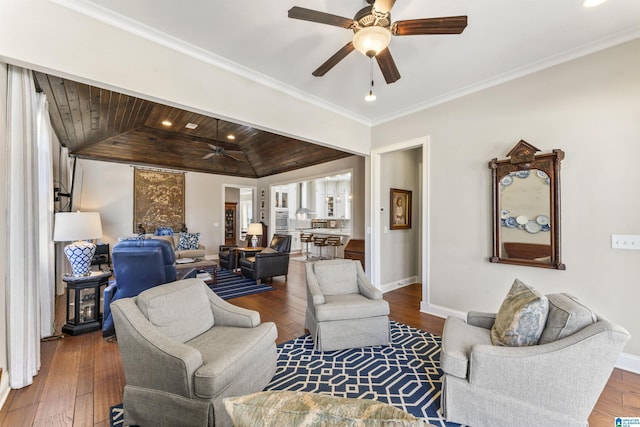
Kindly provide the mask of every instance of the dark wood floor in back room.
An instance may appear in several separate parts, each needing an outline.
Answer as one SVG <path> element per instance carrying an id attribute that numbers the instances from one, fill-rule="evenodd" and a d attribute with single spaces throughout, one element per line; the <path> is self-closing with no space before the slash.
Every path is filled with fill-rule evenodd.
<path id="1" fill-rule="evenodd" d="M 11 392 L 0 413 L 0 426 L 13 427 L 45 426 L 108 427 L 109 407 L 121 401 L 125 380 L 117 344 L 104 340 L 99 331 L 78 336 L 43 342 L 41 356 L 42 367 L 31 386 Z M 274 321 L 278 328 L 278 343 L 282 343 L 304 334 L 304 316 L 306 301 L 304 263 L 291 260 L 288 281 L 278 277 L 273 281 L 274 291 L 233 299 L 232 304 L 260 311 L 263 321 Z M 640 417 L 640 375 L 615 369 L 589 420 L 590 427 L 612 427 L 614 416 Z M 444 319 L 418 312 L 421 296 L 421 285 L 415 284 L 385 294 L 385 298 L 391 305 L 391 319 L 441 336 Z M 56 311 L 57 332 L 61 330 L 65 315 L 64 302 L 59 298 Z"/>

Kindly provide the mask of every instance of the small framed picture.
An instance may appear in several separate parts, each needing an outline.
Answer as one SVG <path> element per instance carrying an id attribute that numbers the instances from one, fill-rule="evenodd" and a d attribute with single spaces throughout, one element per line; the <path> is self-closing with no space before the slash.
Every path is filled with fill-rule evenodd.
<path id="1" fill-rule="evenodd" d="M 263 221 L 265 220 L 265 211 L 261 210 L 260 213 L 260 220 Z"/>
<path id="2" fill-rule="evenodd" d="M 412 192 L 408 190 L 397 189 L 391 188 L 390 193 L 390 230 L 411 229 Z"/>
<path id="3" fill-rule="evenodd" d="M 265 189 L 263 189 L 265 188 L 261 189 L 261 196 L 260 196 L 263 201 L 265 200 Z"/>

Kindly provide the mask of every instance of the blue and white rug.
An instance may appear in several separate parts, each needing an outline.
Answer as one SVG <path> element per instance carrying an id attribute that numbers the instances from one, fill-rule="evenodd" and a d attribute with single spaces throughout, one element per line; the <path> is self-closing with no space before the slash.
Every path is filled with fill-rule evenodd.
<path id="1" fill-rule="evenodd" d="M 217 277 L 217 283 L 209 286 L 217 295 L 226 300 L 252 294 L 273 290 L 274 288 L 263 283 L 257 285 L 256 281 L 244 277 L 244 276 L 233 273 L 227 270 L 218 268 Z"/>
<path id="2" fill-rule="evenodd" d="M 441 338 L 429 333 L 391 320 L 391 345 L 361 348 L 329 352 L 317 352 L 313 350 L 313 341 L 310 335 L 303 336 L 278 346 L 277 368 L 274 377 L 265 390 L 288 390 L 314 392 L 343 397 L 372 399 L 387 403 L 426 420 L 431 424 L 441 427 L 457 427 L 461 425 L 445 421 L 440 412 L 441 380 L 442 372 L 439 365 Z M 112 408 L 111 426 L 120 426 L 122 406 L 118 405 Z"/>
<path id="3" fill-rule="evenodd" d="M 274 377 L 265 390 L 286 390 L 315 392 L 342 397 L 371 399 L 390 404 L 423 419 L 436 426 L 447 427 L 460 426 L 458 424 L 445 421 L 440 412 L 441 380 L 442 372 L 439 365 L 441 338 L 427 332 L 397 322 L 391 321 L 392 344 L 388 346 L 369 347 L 321 353 L 313 350 L 313 340 L 310 335 L 303 336 L 278 346 L 277 370 Z"/>

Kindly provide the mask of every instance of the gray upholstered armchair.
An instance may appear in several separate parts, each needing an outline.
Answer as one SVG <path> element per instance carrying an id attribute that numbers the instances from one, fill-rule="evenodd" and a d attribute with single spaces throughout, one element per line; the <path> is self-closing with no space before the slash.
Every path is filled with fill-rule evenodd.
<path id="1" fill-rule="evenodd" d="M 382 297 L 382 293 L 372 285 L 366 276 L 359 261 L 339 259 L 335 260 L 320 261 L 306 264 L 307 296 L 307 305 L 305 325 L 312 335 L 317 351 L 327 351 L 377 345 L 388 345 L 390 340 L 389 305 Z"/>
<path id="2" fill-rule="evenodd" d="M 119 299 L 111 304 L 126 381 L 123 400 L 125 424 L 147 426 L 230 426 L 231 422 L 222 402 L 223 398 L 261 391 L 274 376 L 276 365 L 276 327 L 272 322 L 260 323 L 259 313 L 234 306 L 221 299 L 199 279 L 187 279 L 158 286 L 141 293 L 136 297 Z"/>
<path id="3" fill-rule="evenodd" d="M 442 340 L 441 366 L 444 372 L 443 379 L 442 410 L 446 420 L 476 427 L 506 425 L 538 427 L 583 427 L 588 425 L 588 418 L 613 370 L 616 360 L 630 336 L 625 329 L 599 317 L 567 294 L 548 295 L 549 312 L 539 343 L 531 346 L 511 347 L 492 345 L 490 332 L 497 314 L 489 313 L 469 312 L 466 323 L 462 318 L 450 317 L 446 320 Z"/>

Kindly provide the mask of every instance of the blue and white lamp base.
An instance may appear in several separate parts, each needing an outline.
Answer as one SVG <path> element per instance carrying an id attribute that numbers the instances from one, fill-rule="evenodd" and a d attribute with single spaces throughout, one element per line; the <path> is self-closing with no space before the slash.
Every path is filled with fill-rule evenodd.
<path id="1" fill-rule="evenodd" d="M 91 262 L 95 253 L 96 247 L 93 243 L 85 241 L 77 241 L 65 246 L 64 251 L 70 263 L 72 270 L 72 274 L 77 277 L 90 275 L 90 270 Z"/>

